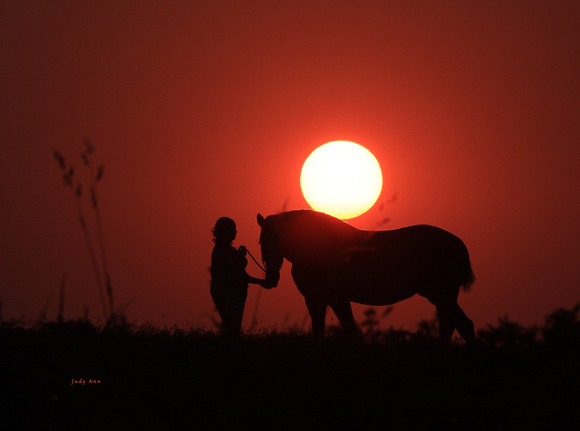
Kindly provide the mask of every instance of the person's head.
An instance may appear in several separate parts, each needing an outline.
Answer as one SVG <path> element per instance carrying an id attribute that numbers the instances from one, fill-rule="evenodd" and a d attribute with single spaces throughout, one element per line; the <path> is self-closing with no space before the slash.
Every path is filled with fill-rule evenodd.
<path id="1" fill-rule="evenodd" d="M 237 231 L 235 222 L 231 218 L 225 217 L 220 217 L 216 222 L 215 226 L 212 230 L 214 238 L 213 240 L 216 244 L 223 245 L 230 245 L 236 237 Z"/>

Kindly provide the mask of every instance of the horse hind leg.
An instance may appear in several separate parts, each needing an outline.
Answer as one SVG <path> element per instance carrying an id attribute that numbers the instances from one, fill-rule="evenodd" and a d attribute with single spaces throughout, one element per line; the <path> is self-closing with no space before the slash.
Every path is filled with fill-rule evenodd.
<path id="1" fill-rule="evenodd" d="M 476 339 L 473 322 L 471 321 L 455 301 L 453 304 L 449 303 L 436 305 L 439 324 L 439 334 L 441 339 L 450 341 L 455 328 L 457 330 L 466 343 L 470 344 L 476 341 Z"/>
<path id="2" fill-rule="evenodd" d="M 456 327 L 459 333 L 467 344 L 472 344 L 476 342 L 476 337 L 474 329 L 474 324 L 467 316 L 457 303 L 456 303 L 454 307 L 454 316 L 456 324 Z"/>
<path id="3" fill-rule="evenodd" d="M 453 312 L 453 307 L 449 305 L 445 304 L 436 305 L 438 323 L 439 325 L 439 335 L 441 339 L 446 341 L 450 341 L 455 328 Z"/>

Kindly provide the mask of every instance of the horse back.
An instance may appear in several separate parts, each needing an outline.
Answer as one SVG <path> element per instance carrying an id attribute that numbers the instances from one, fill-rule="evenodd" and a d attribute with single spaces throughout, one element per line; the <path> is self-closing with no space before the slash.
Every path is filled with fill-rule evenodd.
<path id="1" fill-rule="evenodd" d="M 416 225 L 398 229 L 383 231 L 369 232 L 368 239 L 365 244 L 374 247 L 385 253 L 411 255 L 429 255 L 435 253 L 451 254 L 462 253 L 467 250 L 464 243 L 456 236 L 438 227 L 427 225 Z"/>
<path id="2" fill-rule="evenodd" d="M 416 284 L 431 283 L 435 280 L 444 280 L 457 285 L 463 285 L 467 287 L 474 281 L 468 251 L 462 240 L 456 236 L 438 227 L 427 225 L 416 225 L 393 230 L 374 232 L 369 238 L 364 245 L 367 249 L 347 255 L 353 262 L 353 267 L 357 267 L 365 271 L 375 272 L 379 276 L 389 276 Z"/>

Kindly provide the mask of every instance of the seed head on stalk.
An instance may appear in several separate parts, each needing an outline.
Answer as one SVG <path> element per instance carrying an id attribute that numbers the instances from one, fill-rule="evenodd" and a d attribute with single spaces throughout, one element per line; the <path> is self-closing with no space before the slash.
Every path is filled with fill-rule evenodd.
<path id="1" fill-rule="evenodd" d="M 79 181 L 75 186 L 74 177 L 75 171 L 73 166 L 67 167 L 66 160 L 59 151 L 54 150 L 53 153 L 55 159 L 59 165 L 59 168 L 62 172 L 65 187 L 70 187 L 77 210 L 80 222 L 88 249 L 99 292 L 105 318 L 112 314 L 112 291 L 110 288 L 110 282 L 108 281 L 108 291 L 111 291 L 109 298 L 110 312 L 108 309 L 104 294 L 101 273 L 96 257 L 95 251 L 87 225 L 81 203 L 82 191 L 82 187 Z M 85 144 L 88 154 L 93 153 L 95 149 L 90 143 L 90 141 L 85 140 Z M 102 237 L 100 226 L 100 221 L 98 221 L 99 226 L 98 237 Z M 108 271 L 105 272 L 108 280 Z M 104 252 L 101 246 L 102 253 L 104 257 Z"/>
<path id="2" fill-rule="evenodd" d="M 97 226 L 97 233 L 101 255 L 101 259 L 103 267 L 103 271 L 105 279 L 106 291 L 109 302 L 109 306 L 112 320 L 114 317 L 114 306 L 113 293 L 105 250 L 103 229 L 102 227 L 100 211 L 98 204 L 97 193 L 97 183 L 102 179 L 104 172 L 104 166 L 102 163 L 98 168 L 95 175 L 91 156 L 96 150 L 89 138 L 84 138 L 83 142 L 85 146 L 85 151 L 81 152 L 81 157 L 86 166 L 89 167 L 91 180 L 90 191 L 92 205 L 95 215 Z"/>

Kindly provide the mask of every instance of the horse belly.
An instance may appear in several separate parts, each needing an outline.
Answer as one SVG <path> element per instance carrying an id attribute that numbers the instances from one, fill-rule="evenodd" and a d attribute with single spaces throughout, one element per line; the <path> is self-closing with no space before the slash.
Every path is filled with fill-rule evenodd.
<path id="1" fill-rule="evenodd" d="M 392 259 L 385 259 L 384 255 L 377 253 L 361 251 L 350 255 L 350 260 L 327 265 L 309 266 L 293 265 L 292 274 L 299 291 L 306 297 L 314 298 L 327 303 L 335 301 L 348 301 L 372 306 L 389 305 L 409 298 L 421 291 L 429 281 L 422 271 L 417 271 L 417 267 L 411 258 L 404 261 L 399 258 L 394 264 Z"/>
<path id="2" fill-rule="evenodd" d="M 347 299 L 351 302 L 374 306 L 389 305 L 407 299 L 417 293 L 416 286 L 409 280 L 402 280 L 397 277 L 389 277 L 371 278 L 364 275 L 353 276 L 343 278 L 336 283 L 335 287 L 336 295 Z"/>
<path id="3" fill-rule="evenodd" d="M 406 299 L 416 294 L 422 283 L 414 265 L 409 260 L 401 261 L 398 255 L 396 260 L 393 256 L 385 257 L 382 253 L 358 251 L 355 253 L 351 253 L 348 260 L 339 265 L 335 282 L 335 289 L 338 295 L 349 299 L 349 301 L 368 305 L 389 305 Z"/>

